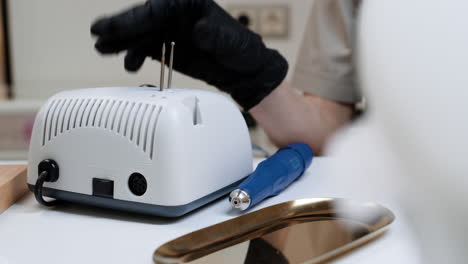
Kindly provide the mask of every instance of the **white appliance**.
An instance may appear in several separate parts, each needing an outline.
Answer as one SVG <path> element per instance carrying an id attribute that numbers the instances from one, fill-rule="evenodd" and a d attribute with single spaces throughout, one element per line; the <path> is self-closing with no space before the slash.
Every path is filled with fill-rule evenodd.
<path id="1" fill-rule="evenodd" d="M 51 97 L 38 113 L 35 122 L 30 145 L 28 182 L 30 189 L 34 191 L 39 172 L 38 167 L 42 160 L 54 160 L 58 166 L 58 179 L 54 182 L 45 182 L 42 189 L 44 195 L 58 199 L 135 212 L 171 217 L 180 216 L 228 193 L 244 178 L 252 172 L 252 153 L 249 133 L 243 117 L 235 104 L 223 95 L 210 91 L 172 88 L 161 91 L 157 88 L 147 87 L 113 87 L 84 89 L 61 92 Z"/>

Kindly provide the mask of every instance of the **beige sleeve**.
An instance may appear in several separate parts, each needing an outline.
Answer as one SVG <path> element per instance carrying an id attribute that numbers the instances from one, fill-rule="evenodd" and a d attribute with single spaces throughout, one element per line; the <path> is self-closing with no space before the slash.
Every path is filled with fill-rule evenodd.
<path id="1" fill-rule="evenodd" d="M 355 16 L 356 11 L 359 1 L 353 0 L 314 0 L 310 17 L 306 26 L 304 38 L 299 53 L 298 59 L 292 79 L 292 86 L 305 92 L 317 95 L 324 98 L 345 103 L 356 103 L 361 100 L 361 96 L 356 84 L 353 57 L 354 32 Z"/>

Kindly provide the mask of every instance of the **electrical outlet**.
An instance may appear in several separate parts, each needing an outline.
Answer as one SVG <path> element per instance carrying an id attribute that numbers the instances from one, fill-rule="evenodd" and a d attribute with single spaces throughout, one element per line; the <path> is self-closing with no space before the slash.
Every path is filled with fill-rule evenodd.
<path id="1" fill-rule="evenodd" d="M 258 26 L 257 9 L 255 6 L 249 5 L 236 5 L 234 6 L 228 6 L 226 9 L 229 14 L 236 19 L 242 24 L 247 27 L 251 30 L 258 33 Z"/>
<path id="2" fill-rule="evenodd" d="M 260 34 L 265 37 L 276 38 L 287 38 L 289 29 L 289 7 L 286 5 L 280 5 L 276 6 L 266 6 L 259 9 L 258 17 L 259 31 Z"/>
<path id="3" fill-rule="evenodd" d="M 227 12 L 241 23 L 260 35 L 265 38 L 273 38 L 277 39 L 282 38 L 284 39 L 288 37 L 289 29 L 289 15 L 290 11 L 288 5 L 271 5 L 247 4 L 248 3 L 240 5 L 230 5 L 226 7 Z"/>

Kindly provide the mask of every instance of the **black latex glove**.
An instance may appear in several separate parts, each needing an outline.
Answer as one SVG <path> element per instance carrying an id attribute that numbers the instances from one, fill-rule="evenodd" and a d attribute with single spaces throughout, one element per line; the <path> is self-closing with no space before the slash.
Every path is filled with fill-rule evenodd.
<path id="1" fill-rule="evenodd" d="M 172 41 L 176 42 L 174 62 L 174 69 L 182 73 L 207 82 L 230 94 L 246 111 L 257 104 L 282 82 L 286 75 L 288 67 L 287 61 L 276 51 L 265 47 L 261 37 L 243 26 L 228 14 L 212 0 L 149 0 L 143 4 L 113 16 L 101 18 L 92 25 L 91 32 L 98 37 L 95 47 L 100 52 L 106 54 L 118 53 L 126 50 L 125 67 L 128 71 L 137 71 L 142 65 L 146 57 L 160 60 L 162 42 L 168 45 Z"/>

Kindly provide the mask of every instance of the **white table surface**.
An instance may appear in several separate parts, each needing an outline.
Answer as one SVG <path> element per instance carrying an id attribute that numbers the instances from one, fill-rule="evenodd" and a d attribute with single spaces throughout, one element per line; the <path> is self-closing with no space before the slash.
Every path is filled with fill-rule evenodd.
<path id="1" fill-rule="evenodd" d="M 56 209 L 51 209 L 38 205 L 30 193 L 0 216 L 0 263 L 152 263 L 152 254 L 158 246 L 181 235 L 234 217 L 239 214 L 231 211 L 227 200 L 223 199 L 202 208 L 184 217 L 172 220 L 117 212 L 109 210 L 69 204 Z M 404 216 L 400 211 L 398 206 L 390 201 L 384 201 L 380 203 L 391 209 L 396 214 L 396 220 L 384 236 L 340 259 L 335 263 L 419 263 L 418 251 Z M 333 177 L 326 177 L 331 167 L 339 166 L 338 159 L 330 158 L 316 158 L 310 168 L 304 175 L 281 194 L 265 201 L 255 208 L 255 210 L 278 203 L 295 199 L 317 197 L 343 197 L 341 189 Z"/>

